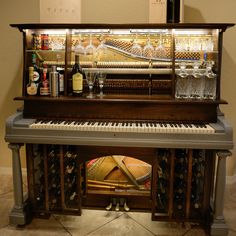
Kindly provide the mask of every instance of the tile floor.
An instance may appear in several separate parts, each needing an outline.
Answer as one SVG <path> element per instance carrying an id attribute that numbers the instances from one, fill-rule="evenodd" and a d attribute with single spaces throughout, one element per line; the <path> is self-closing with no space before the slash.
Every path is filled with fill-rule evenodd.
<path id="1" fill-rule="evenodd" d="M 83 217 L 75 216 L 52 215 L 48 220 L 40 219 L 35 219 L 28 225 L 24 227 L 17 227 L 10 225 L 9 226 L 8 215 L 13 205 L 12 180 L 10 175 L 0 175 L 0 236 L 32 236 L 49 236 L 86 236 L 151 236 L 155 235 L 160 236 L 206 236 L 205 232 L 200 229 L 195 229 L 188 224 L 184 226 L 179 224 L 158 222 L 151 221 L 151 214 L 147 213 L 127 212 L 129 213 L 109 211 L 111 212 L 99 210 L 83 210 Z M 236 236 L 236 184 L 232 185 L 227 185 L 225 193 L 225 217 L 230 229 L 228 236 Z M 26 191 L 26 182 L 24 177 L 24 186 Z"/>

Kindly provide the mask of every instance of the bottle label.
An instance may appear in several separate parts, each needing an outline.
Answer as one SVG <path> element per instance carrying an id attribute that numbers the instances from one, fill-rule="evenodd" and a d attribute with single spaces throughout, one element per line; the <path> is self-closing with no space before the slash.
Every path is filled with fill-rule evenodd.
<path id="1" fill-rule="evenodd" d="M 33 81 L 38 81 L 40 77 L 39 73 L 36 71 L 34 71 L 33 74 Z"/>
<path id="2" fill-rule="evenodd" d="M 76 93 L 82 93 L 83 87 L 83 75 L 79 73 L 77 73 L 73 75 L 72 78 L 72 84 L 73 92 Z"/>
<path id="3" fill-rule="evenodd" d="M 31 83 L 31 84 L 27 86 L 27 94 L 30 95 L 36 95 L 37 93 L 37 87 L 35 83 Z"/>

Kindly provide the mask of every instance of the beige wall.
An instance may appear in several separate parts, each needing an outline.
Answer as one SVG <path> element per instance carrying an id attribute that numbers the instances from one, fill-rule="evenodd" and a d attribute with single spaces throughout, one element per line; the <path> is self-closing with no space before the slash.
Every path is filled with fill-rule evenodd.
<path id="1" fill-rule="evenodd" d="M 13 114 L 16 110 L 21 104 L 13 101 L 13 97 L 21 95 L 22 71 L 23 54 L 22 43 L 22 34 L 16 29 L 9 27 L 10 23 L 39 22 L 39 7 L 38 0 L 23 0 L 19 1 L 11 0 L 1 1 L 0 8 L 0 14 L 1 18 L 0 23 L 0 30 L 1 34 L 0 39 L 0 87 L 1 90 L 0 95 L 0 167 L 7 167 L 11 165 L 11 154 L 7 147 L 7 145 L 4 141 L 5 125 L 5 120 L 9 115 Z"/>
<path id="2" fill-rule="evenodd" d="M 149 0 L 82 0 L 82 22 L 87 23 L 144 23 L 148 23 L 149 17 L 148 18 L 149 4 Z"/>
<path id="3" fill-rule="evenodd" d="M 17 1 L 9 0 L 7 1 L 1 1 L 0 14 L 1 18 L 0 25 L 1 34 L 0 41 L 0 89 L 1 87 L 0 99 L 0 167 L 7 167 L 11 165 L 10 153 L 4 140 L 4 131 L 5 120 L 9 115 L 14 113 L 20 102 L 13 102 L 14 97 L 20 95 L 22 74 L 22 41 L 21 34 L 15 29 L 9 28 L 9 23 L 39 22 L 39 0 L 25 0 Z M 148 21 L 148 0 L 82 0 L 82 22 L 105 23 L 139 23 Z M 225 113 L 226 117 L 236 129 L 236 115 L 235 108 L 236 102 L 235 98 L 236 78 L 234 78 L 236 74 L 236 46 L 235 42 L 236 36 L 236 26 L 225 33 L 223 53 L 222 78 L 222 97 L 228 101 L 229 105 L 222 106 L 222 109 Z M 232 23 L 236 22 L 236 13 L 235 15 L 236 4 L 236 0 L 210 0 L 206 1 L 202 0 L 185 0 L 185 22 L 228 22 Z M 234 148 L 232 157 L 228 159 L 228 175 L 236 174 L 235 167 L 236 149 Z"/>

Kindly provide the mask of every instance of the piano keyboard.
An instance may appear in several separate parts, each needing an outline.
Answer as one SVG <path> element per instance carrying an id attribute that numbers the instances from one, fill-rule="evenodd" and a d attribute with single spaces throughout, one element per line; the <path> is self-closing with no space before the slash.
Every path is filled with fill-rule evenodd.
<path id="1" fill-rule="evenodd" d="M 42 120 L 37 120 L 30 125 L 29 124 L 30 128 L 37 129 L 70 130 L 81 131 L 88 131 L 111 132 L 125 132 L 148 133 L 181 133 L 202 134 L 210 134 L 215 133 L 215 129 L 208 124 L 187 124 L 181 123 L 183 124 L 160 122 L 109 122 L 87 121 L 74 121 Z"/>

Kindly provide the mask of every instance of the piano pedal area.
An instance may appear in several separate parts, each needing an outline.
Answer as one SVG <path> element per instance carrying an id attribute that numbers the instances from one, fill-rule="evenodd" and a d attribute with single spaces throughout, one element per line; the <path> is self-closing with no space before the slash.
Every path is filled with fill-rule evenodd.
<path id="1" fill-rule="evenodd" d="M 142 148 L 129 148 L 107 147 L 107 150 L 96 147 L 64 145 L 52 145 L 26 144 L 28 180 L 28 189 L 29 201 L 31 205 L 32 213 L 35 217 L 54 213 L 61 214 L 82 215 L 82 208 L 99 209 L 109 211 L 121 211 L 125 212 L 134 211 L 141 211 L 150 212 L 152 220 L 159 221 L 194 222 L 206 227 L 209 223 L 211 216 L 210 206 L 210 201 L 213 196 L 213 191 L 212 180 L 214 177 L 214 151 L 198 149 Z M 112 155 L 115 153 L 121 153 L 121 150 L 125 155 Z"/>
<path id="2" fill-rule="evenodd" d="M 104 208 L 108 211 L 114 210 L 118 212 L 118 211 L 122 211 L 122 210 L 126 212 L 130 211 L 130 208 L 128 207 L 127 200 L 124 198 L 113 198 L 115 197 L 111 198 L 109 205 L 105 207 L 107 208 Z"/>

